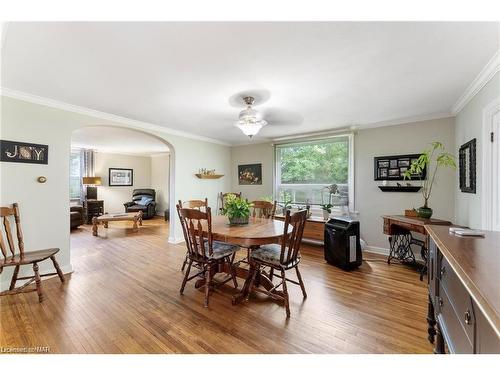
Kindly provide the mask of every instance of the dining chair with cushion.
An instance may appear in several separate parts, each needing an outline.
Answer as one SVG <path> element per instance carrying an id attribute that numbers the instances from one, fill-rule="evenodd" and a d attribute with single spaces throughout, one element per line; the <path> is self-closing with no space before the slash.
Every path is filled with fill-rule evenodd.
<path id="1" fill-rule="evenodd" d="M 184 201 L 183 203 L 180 199 L 178 202 L 181 208 L 187 208 L 203 210 L 205 213 L 208 206 L 208 199 L 206 198 L 203 200 L 199 199 Z M 185 260 L 184 261 L 181 268 L 181 271 L 184 271 L 186 264 L 187 266 L 188 260 L 188 252 L 186 252 Z"/>
<path id="2" fill-rule="evenodd" d="M 14 271 L 11 280 L 10 286 L 8 290 L 0 292 L 0 296 L 37 291 L 39 302 L 42 302 L 44 298 L 41 282 L 41 277 L 57 275 L 64 284 L 65 278 L 56 260 L 55 255 L 59 252 L 59 248 L 52 248 L 25 252 L 23 234 L 21 228 L 18 203 L 14 203 L 12 207 L 0 207 L 0 216 L 2 219 L 6 240 L 0 230 L 0 248 L 2 257 L 0 257 L 0 276 L 4 268 L 9 267 L 14 267 Z M 48 259 L 51 260 L 56 272 L 44 274 L 40 274 L 38 263 Z M 31 265 L 35 274 L 31 276 L 18 277 L 20 266 Z M 15 224 L 18 251 L 17 253 L 14 237 L 12 233 L 12 225 L 8 217 L 13 217 Z M 16 288 L 16 283 L 20 280 L 28 280 L 21 286 Z M 35 281 L 35 287 L 27 288 L 27 287 Z"/>
<path id="3" fill-rule="evenodd" d="M 252 217 L 264 218 L 269 219 L 274 219 L 276 208 L 277 202 L 275 201 L 273 202 L 258 200 L 251 202 L 252 208 Z"/>
<path id="4" fill-rule="evenodd" d="M 232 280 L 236 289 L 237 287 L 236 274 L 233 264 L 235 254 L 239 247 L 228 243 L 213 240 L 211 225 L 211 210 L 208 206 L 205 212 L 197 209 L 183 208 L 178 204 L 176 207 L 182 227 L 188 253 L 188 262 L 187 267 L 179 294 L 183 294 L 186 283 L 194 278 L 203 277 L 205 285 L 205 295 L 204 306 L 208 308 L 210 288 L 222 285 Z M 216 281 L 213 276 L 222 269 L 227 264 L 229 271 L 229 277 L 221 281 Z M 194 275 L 190 277 L 191 266 L 194 264 L 198 265 L 199 271 Z"/>
<path id="5" fill-rule="evenodd" d="M 300 285 L 304 298 L 307 298 L 305 287 L 298 267 L 300 260 L 300 246 L 304 228 L 307 218 L 307 210 L 301 210 L 291 215 L 289 209 L 286 213 L 284 225 L 284 235 L 280 244 L 270 244 L 261 246 L 250 253 L 251 277 L 249 292 L 246 298 L 248 300 L 251 291 L 254 290 L 268 295 L 275 299 L 284 301 L 287 317 L 290 317 L 289 296 L 287 288 L 287 281 L 296 285 Z M 254 287 L 257 275 L 260 273 L 262 267 L 270 267 L 273 274 L 275 269 L 278 273 L 275 276 L 281 279 L 280 283 L 276 285 L 269 291 Z M 286 271 L 295 269 L 298 281 L 293 280 L 286 278 Z M 281 285 L 283 292 L 278 294 L 274 292 Z M 289 226 L 294 228 L 290 231 L 288 230 Z M 270 279 L 273 278 L 271 273 Z"/>

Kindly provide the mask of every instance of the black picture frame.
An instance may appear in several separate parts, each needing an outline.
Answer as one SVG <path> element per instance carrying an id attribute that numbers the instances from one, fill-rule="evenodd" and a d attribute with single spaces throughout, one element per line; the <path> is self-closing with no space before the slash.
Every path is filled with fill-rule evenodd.
<path id="1" fill-rule="evenodd" d="M 243 165 L 238 165 L 238 181 L 239 185 L 262 185 L 262 164 L 247 164 Z"/>
<path id="2" fill-rule="evenodd" d="M 459 184 L 461 192 L 468 193 L 476 194 L 476 137 L 470 141 L 462 145 L 459 149 Z"/>
<path id="3" fill-rule="evenodd" d="M 397 181 L 404 180 L 404 174 L 409 168 L 412 162 L 418 159 L 422 154 L 406 154 L 404 155 L 398 155 L 374 157 L 374 181 Z M 411 176 L 411 179 L 426 179 L 426 170 L 425 168 L 420 176 L 416 174 Z"/>
<path id="4" fill-rule="evenodd" d="M 113 187 L 118 186 L 133 186 L 133 169 L 123 168 L 109 168 L 108 175 L 108 185 Z M 120 181 L 116 181 L 116 176 L 113 175 L 114 172 L 119 173 L 130 172 L 130 177 L 128 181 L 124 183 L 124 182 Z"/>
<path id="5" fill-rule="evenodd" d="M 39 144 L 5 140 L 0 140 L 0 161 L 5 162 L 25 163 L 36 164 L 41 164 L 48 165 L 48 145 Z"/>

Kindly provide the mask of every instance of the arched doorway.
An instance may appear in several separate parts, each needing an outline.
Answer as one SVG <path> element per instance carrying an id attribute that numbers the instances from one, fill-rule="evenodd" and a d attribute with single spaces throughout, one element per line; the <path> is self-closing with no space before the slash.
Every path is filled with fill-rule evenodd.
<path id="1" fill-rule="evenodd" d="M 93 175 L 100 177 L 102 185 L 97 187 L 100 199 L 104 198 L 104 212 L 124 212 L 123 203 L 131 199 L 133 188 L 144 188 L 149 187 L 155 189 L 156 195 L 156 213 L 162 215 L 168 212 L 172 218 L 175 206 L 175 150 L 172 144 L 163 138 L 140 129 L 130 127 L 105 125 L 99 126 L 92 125 L 79 128 L 73 131 L 71 139 L 72 156 L 69 163 L 74 163 L 73 154 L 78 150 L 93 150 L 92 168 L 86 169 Z M 111 173 L 107 170 L 112 168 L 131 169 L 132 182 L 131 186 L 116 188 L 110 184 Z M 84 197 L 86 190 L 81 188 L 81 184 L 73 181 L 74 185 L 78 185 L 79 195 L 75 194 L 75 187 L 70 185 L 70 199 L 81 201 Z M 175 230 L 175 220 L 168 220 L 169 242 L 173 241 Z M 80 179 L 85 171 L 84 161 L 80 155 L 80 175 L 75 176 Z M 148 167 L 136 161 L 148 157 L 152 160 Z M 70 182 L 76 177 L 70 172 Z M 136 168 L 129 168 L 131 163 Z M 164 175 L 167 177 L 161 182 Z"/>

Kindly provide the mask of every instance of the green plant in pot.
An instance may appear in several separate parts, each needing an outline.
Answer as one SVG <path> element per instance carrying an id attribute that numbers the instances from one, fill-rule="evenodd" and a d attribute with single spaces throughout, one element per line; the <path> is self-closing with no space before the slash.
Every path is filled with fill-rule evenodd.
<path id="1" fill-rule="evenodd" d="M 323 216 L 324 220 L 328 220 L 331 213 L 331 209 L 333 208 L 332 199 L 333 196 L 338 193 L 338 187 L 336 184 L 332 184 L 323 188 L 321 194 L 322 202 L 321 207 L 323 211 Z M 323 194 L 326 190 L 327 194 L 328 200 L 328 203 L 325 203 L 324 200 Z"/>
<path id="2" fill-rule="evenodd" d="M 282 203 L 280 203 L 280 205 L 282 208 L 283 215 L 285 215 L 287 210 L 291 210 L 292 208 L 292 198 L 290 194 L 286 192 L 282 192 L 281 197 Z"/>
<path id="3" fill-rule="evenodd" d="M 248 224 L 249 220 L 251 204 L 245 199 L 238 197 L 233 194 L 230 194 L 226 197 L 224 206 L 222 211 L 223 215 L 227 216 L 231 225 L 239 225 Z"/>
<path id="4" fill-rule="evenodd" d="M 417 175 L 421 176 L 425 168 L 427 168 L 427 179 L 422 181 L 421 177 L 420 179 L 422 188 L 421 190 L 424 200 L 424 205 L 416 210 L 419 216 L 423 218 L 430 218 L 434 212 L 428 205 L 429 200 L 438 170 L 442 167 L 456 168 L 455 159 L 453 155 L 445 151 L 444 145 L 440 142 L 432 142 L 432 148 L 424 151 L 418 159 L 412 162 L 409 169 L 404 174 L 404 178 L 411 179 L 412 176 Z"/>

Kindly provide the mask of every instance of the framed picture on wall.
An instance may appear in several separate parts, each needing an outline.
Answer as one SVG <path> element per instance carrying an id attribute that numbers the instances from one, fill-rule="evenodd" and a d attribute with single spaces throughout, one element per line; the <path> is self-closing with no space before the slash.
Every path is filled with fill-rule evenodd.
<path id="1" fill-rule="evenodd" d="M 133 169 L 115 168 L 109 168 L 109 186 L 133 186 Z"/>
<path id="2" fill-rule="evenodd" d="M 262 185 L 262 164 L 250 164 L 246 165 L 238 165 L 238 177 L 239 185 Z"/>
<path id="3" fill-rule="evenodd" d="M 0 161 L 9 162 L 39 164 L 48 164 L 48 145 L 4 140 L 0 140 Z"/>

